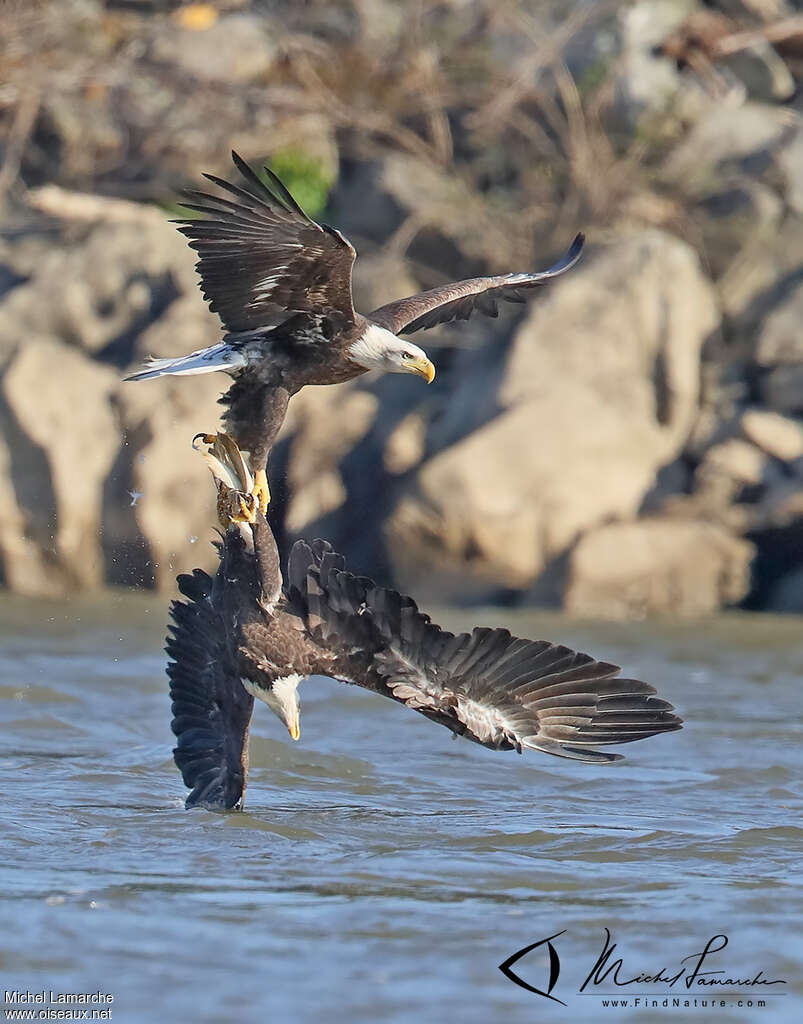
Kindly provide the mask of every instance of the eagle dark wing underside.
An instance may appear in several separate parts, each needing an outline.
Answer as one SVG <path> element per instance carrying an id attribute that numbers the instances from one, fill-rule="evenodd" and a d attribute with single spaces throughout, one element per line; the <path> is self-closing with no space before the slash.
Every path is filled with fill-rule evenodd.
<path id="1" fill-rule="evenodd" d="M 343 560 L 318 541 L 313 549 L 299 542 L 291 557 L 288 577 L 290 602 L 304 616 L 312 636 L 331 649 L 342 653 L 337 666 L 341 677 L 388 695 L 466 737 L 494 749 L 532 748 L 572 759 L 601 762 L 618 759 L 623 756 L 596 749 L 600 745 L 626 743 L 682 727 L 670 704 L 655 695 L 655 689 L 643 681 L 619 678 L 619 667 L 549 642 L 518 639 L 504 629 L 475 628 L 470 634 L 455 635 L 433 624 L 411 599 L 343 571 Z"/>
<path id="2" fill-rule="evenodd" d="M 174 759 L 190 792 L 185 806 L 235 807 L 241 804 L 246 786 L 248 734 L 254 701 L 241 684 L 236 660 L 230 650 L 231 628 L 225 616 L 220 577 L 214 580 L 201 570 L 195 570 L 193 574 L 178 576 L 179 589 L 187 601 L 173 601 L 170 612 L 172 620 L 166 648 L 169 657 L 168 672 L 173 715 L 172 728 L 177 738 Z"/>
<path id="3" fill-rule="evenodd" d="M 498 317 L 498 302 L 502 300 L 519 303 L 526 302 L 524 291 L 539 286 L 571 269 L 579 261 L 585 238 L 579 233 L 562 259 L 543 272 L 510 274 L 469 279 L 435 288 L 386 304 L 368 315 L 368 319 L 396 334 L 409 333 L 458 320 L 466 320 L 476 311 L 492 317 Z"/>
<path id="4" fill-rule="evenodd" d="M 307 217 L 274 173 L 264 168 L 270 184 L 265 184 L 235 152 L 231 156 L 245 180 L 245 186 L 235 185 L 211 175 L 204 175 L 233 198 L 225 198 L 188 189 L 184 207 L 204 216 L 176 221 L 200 257 L 196 267 L 201 277 L 203 294 L 228 331 L 234 333 L 275 326 L 297 313 L 337 313 L 339 322 L 348 324 L 355 320 L 350 280 L 356 251 L 340 233 Z"/>

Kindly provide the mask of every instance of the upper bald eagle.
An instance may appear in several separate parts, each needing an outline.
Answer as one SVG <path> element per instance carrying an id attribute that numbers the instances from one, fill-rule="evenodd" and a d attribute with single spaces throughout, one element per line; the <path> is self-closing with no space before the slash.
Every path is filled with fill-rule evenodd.
<path id="1" fill-rule="evenodd" d="M 219 512 L 230 521 L 220 544 L 220 566 L 214 578 L 199 570 L 177 578 L 185 600 L 172 603 L 168 669 L 177 743 L 173 756 L 190 791 L 186 804 L 228 808 L 241 805 L 246 785 L 248 732 L 255 696 L 263 699 L 285 724 L 295 740 L 299 735 L 298 683 L 316 673 L 361 686 L 403 704 L 458 734 L 494 750 L 531 749 L 584 761 L 609 762 L 622 756 L 597 749 L 601 745 L 625 743 L 681 728 L 681 720 L 648 683 L 619 677 L 619 668 L 563 646 L 513 637 L 506 629 L 475 628 L 471 633 L 453 634 L 432 623 L 412 599 L 345 571 L 344 559 L 323 542 L 297 542 L 290 555 L 286 585 L 282 585 L 278 553 L 271 530 L 246 493 L 251 479 L 218 443 L 210 463 L 220 484 Z"/>
<path id="2" fill-rule="evenodd" d="M 211 310 L 219 314 L 227 334 L 219 344 L 178 359 L 155 359 L 128 380 L 142 380 L 168 374 L 194 374 L 223 370 L 235 379 L 224 399 L 224 428 L 248 454 L 264 512 L 268 488 L 263 476 L 267 458 L 286 413 L 289 398 L 305 385 L 341 383 L 374 368 L 389 372 L 413 372 L 431 382 L 436 371 L 422 349 L 397 335 L 468 317 L 474 310 L 496 317 L 499 300 L 524 302 L 523 292 L 567 271 L 579 260 L 584 238 L 578 234 L 566 255 L 546 271 L 476 278 L 442 286 L 385 305 L 364 317 L 353 308 L 352 271 L 357 252 L 340 231 L 309 219 L 274 173 L 266 167 L 267 184 L 236 153 L 231 155 L 244 180 L 244 186 L 204 175 L 232 198 L 188 190 L 185 207 L 203 216 L 176 222 L 200 257 L 196 266 Z"/>

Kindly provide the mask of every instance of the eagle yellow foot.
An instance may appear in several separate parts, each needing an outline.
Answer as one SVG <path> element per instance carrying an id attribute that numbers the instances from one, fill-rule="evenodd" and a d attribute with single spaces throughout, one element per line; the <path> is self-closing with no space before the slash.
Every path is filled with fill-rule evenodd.
<path id="1" fill-rule="evenodd" d="M 266 470 L 258 470 L 254 477 L 254 485 L 251 494 L 256 500 L 260 513 L 264 516 L 267 512 L 268 506 L 270 502 L 270 493 L 266 474 Z"/>
<path id="2" fill-rule="evenodd" d="M 226 488 L 223 484 L 218 484 L 217 515 L 220 526 L 225 531 L 231 523 L 254 523 L 256 519 L 257 501 L 256 497 L 252 494 Z"/>
<path id="3" fill-rule="evenodd" d="M 265 472 L 252 476 L 242 453 L 233 439 L 222 431 L 216 434 L 198 433 L 193 439 L 193 447 L 199 451 L 199 445 L 207 446 L 207 450 L 201 452 L 218 486 L 217 509 L 218 522 L 225 531 L 231 523 L 255 523 L 257 510 L 266 510 L 269 499 L 269 494 Z"/>

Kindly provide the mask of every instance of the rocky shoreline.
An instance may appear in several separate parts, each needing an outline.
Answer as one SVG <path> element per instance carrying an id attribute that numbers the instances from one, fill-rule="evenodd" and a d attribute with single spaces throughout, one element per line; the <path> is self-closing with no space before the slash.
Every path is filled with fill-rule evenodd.
<path id="1" fill-rule="evenodd" d="M 303 392 L 295 401 L 272 464 L 273 522 L 282 537 L 325 535 L 357 567 L 419 595 L 452 602 L 511 601 L 553 605 L 583 617 L 697 616 L 731 605 L 803 612 L 803 118 L 796 105 L 797 58 L 766 43 L 750 63 L 716 70 L 732 91 L 725 97 L 655 48 L 701 5 L 643 0 L 596 30 L 616 33 L 615 99 L 607 114 L 644 136 L 639 183 L 617 198 L 605 181 L 613 214 L 594 214 L 593 180 L 563 185 L 564 205 L 537 216 L 488 203 L 456 156 L 437 172 L 428 156 L 401 151 L 405 141 L 355 151 L 348 129 L 312 110 L 302 122 L 340 172 L 329 196 L 327 218 L 352 236 L 362 254 L 354 276 L 357 305 L 363 310 L 448 276 L 515 265 L 546 265 L 579 227 L 588 229 L 589 246 L 582 265 L 519 312 L 419 337 L 439 367 L 435 385 L 395 377 Z M 0 575 L 5 586 L 20 593 L 58 595 L 110 584 L 171 589 L 176 572 L 211 561 L 212 492 L 204 464 L 189 448 L 192 434 L 215 426 L 223 380 L 215 375 L 126 385 L 121 378 L 148 354 L 176 355 L 216 342 L 220 328 L 198 292 L 192 254 L 160 208 L 99 187 L 71 156 L 49 177 L 41 173 L 44 127 L 37 127 L 20 167 L 31 187 L 11 189 L 0 251 Z M 148 40 L 148 69 L 171 67 L 163 88 L 210 75 L 186 47 L 171 49 L 155 15 L 139 19 L 88 2 L 70 7 Z M 203 47 L 234 19 L 257 19 L 246 4 L 222 5 L 207 29 L 190 29 L 165 14 L 170 30 Z M 238 65 L 244 93 L 263 80 L 278 58 L 268 42 L 262 60 Z M 205 154 L 173 153 L 158 164 L 171 188 L 181 156 L 188 181 L 204 166 Z M 260 155 L 260 132 L 253 130 L 245 155 Z M 468 114 L 450 121 L 453 146 Z M 777 18 L 793 15 L 791 5 L 773 1 Z M 729 18 L 751 4 L 719 4 Z M 189 104 L 187 118 L 209 115 Z M 246 128 L 236 117 L 229 138 Z M 477 117 L 487 96 L 472 99 Z"/>

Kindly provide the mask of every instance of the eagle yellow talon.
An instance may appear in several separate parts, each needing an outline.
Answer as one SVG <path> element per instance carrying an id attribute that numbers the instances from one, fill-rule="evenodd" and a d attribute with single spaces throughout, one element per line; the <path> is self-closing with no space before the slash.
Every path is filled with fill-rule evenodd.
<path id="1" fill-rule="evenodd" d="M 254 523 L 256 518 L 257 501 L 254 495 L 229 489 L 222 485 L 218 485 L 217 514 L 221 528 L 225 531 L 231 523 Z"/>
<path id="2" fill-rule="evenodd" d="M 254 485 L 251 494 L 257 499 L 259 511 L 262 515 L 266 515 L 270 500 L 270 491 L 265 470 L 260 470 L 255 474 L 254 481 Z"/>
<path id="3" fill-rule="evenodd" d="M 201 452 L 216 482 L 218 491 L 216 508 L 219 525 L 225 531 L 231 523 L 254 524 L 258 509 L 264 514 L 268 507 L 269 493 L 265 471 L 252 476 L 243 454 L 233 439 L 226 433 L 209 434 L 201 432 L 193 437 L 193 448 L 199 451 L 201 445 L 208 446 L 208 450 Z"/>

